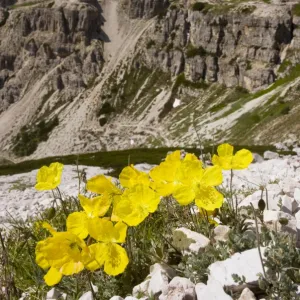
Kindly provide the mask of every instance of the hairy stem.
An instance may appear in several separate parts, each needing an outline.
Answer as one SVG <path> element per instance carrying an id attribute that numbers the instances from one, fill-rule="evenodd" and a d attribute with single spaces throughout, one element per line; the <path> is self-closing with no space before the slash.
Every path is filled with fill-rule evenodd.
<path id="1" fill-rule="evenodd" d="M 256 230 L 256 234 L 258 246 L 258 250 L 260 259 L 262 266 L 263 274 L 265 279 L 267 278 L 266 275 L 265 269 L 262 256 L 261 252 L 260 243 L 260 238 L 258 228 L 258 224 L 256 215 L 254 207 L 252 203 L 251 204 L 252 210 L 254 217 Z"/>

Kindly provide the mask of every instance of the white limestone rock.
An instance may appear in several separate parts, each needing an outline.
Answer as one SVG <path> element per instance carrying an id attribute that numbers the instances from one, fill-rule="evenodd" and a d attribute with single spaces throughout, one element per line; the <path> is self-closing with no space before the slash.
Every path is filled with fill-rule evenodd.
<path id="1" fill-rule="evenodd" d="M 276 149 L 280 150 L 287 151 L 289 150 L 287 146 L 283 143 L 276 143 L 273 145 L 277 148 Z"/>
<path id="2" fill-rule="evenodd" d="M 242 292 L 238 300 L 256 300 L 256 298 L 254 294 L 249 288 L 245 288 Z"/>
<path id="3" fill-rule="evenodd" d="M 159 300 L 183 300 L 187 299 L 192 300 L 196 300 L 195 284 L 190 281 L 189 279 L 181 277 L 174 277 L 170 283 L 169 284 L 166 290 L 164 290 L 162 295 L 159 296 Z"/>
<path id="4" fill-rule="evenodd" d="M 297 153 L 298 156 L 300 156 L 300 148 L 299 147 L 295 147 L 294 149 L 293 147 L 293 151 Z"/>
<path id="5" fill-rule="evenodd" d="M 243 207 L 248 206 L 252 203 L 255 208 L 258 208 L 258 204 L 260 200 L 261 199 L 262 199 L 267 203 L 268 201 L 268 205 L 269 209 L 274 210 L 279 210 L 279 208 L 278 203 L 284 193 L 283 192 L 282 187 L 278 184 L 267 184 L 265 185 L 264 186 L 264 190 L 257 190 L 252 194 L 243 199 L 239 204 L 239 207 Z"/>
<path id="6" fill-rule="evenodd" d="M 300 206 L 300 188 L 295 188 L 294 193 L 294 198 Z"/>
<path id="7" fill-rule="evenodd" d="M 282 205 L 281 210 L 281 211 L 292 215 L 294 213 L 295 213 L 299 205 L 297 201 L 294 199 L 286 195 L 283 195 L 281 198 Z"/>
<path id="8" fill-rule="evenodd" d="M 260 155 L 256 153 L 253 153 L 253 163 L 260 163 L 264 161 L 264 158 Z"/>
<path id="9" fill-rule="evenodd" d="M 187 255 L 191 253 L 195 253 L 197 254 L 203 249 L 209 245 L 210 241 L 208 238 L 201 234 L 190 230 L 186 228 L 182 227 L 177 229 L 176 229 L 173 234 L 173 243 L 175 247 L 181 251 L 183 255 Z"/>
<path id="10" fill-rule="evenodd" d="M 144 295 L 148 295 L 148 291 L 150 282 L 150 279 L 146 279 L 146 280 L 142 282 L 142 283 L 138 285 L 133 288 L 132 295 L 136 297 L 139 296 Z"/>
<path id="11" fill-rule="evenodd" d="M 92 292 L 90 291 L 85 293 L 78 299 L 81 300 L 93 300 L 94 299 L 93 296 Z"/>
<path id="12" fill-rule="evenodd" d="M 133 288 L 132 295 L 136 297 L 140 297 L 142 295 L 146 297 L 156 297 L 161 294 L 163 290 L 166 290 L 170 280 L 176 275 L 176 272 L 171 268 L 165 265 L 164 265 L 157 263 L 150 267 L 150 273 L 143 282 Z"/>
<path id="13" fill-rule="evenodd" d="M 218 225 L 214 230 L 214 235 L 215 233 L 214 239 L 217 241 L 224 241 L 224 242 L 228 240 L 228 236 L 230 231 L 230 227 L 225 225 Z"/>
<path id="14" fill-rule="evenodd" d="M 299 183 L 296 179 L 288 177 L 287 177 L 280 181 L 279 184 L 281 186 L 284 193 L 289 196 L 295 198 L 295 190 L 299 187 Z M 299 203 L 296 199 L 295 200 Z"/>
<path id="15" fill-rule="evenodd" d="M 279 158 L 279 154 L 275 152 L 269 151 L 265 151 L 263 155 L 265 157 L 263 158 L 269 160 L 273 159 L 277 159 Z"/>
<path id="16" fill-rule="evenodd" d="M 223 286 L 228 285 L 238 285 L 232 278 L 232 274 L 236 274 L 241 277 L 243 276 L 246 278 L 246 282 L 250 282 L 258 279 L 257 273 L 263 273 L 261 262 L 259 256 L 258 248 L 254 248 L 240 253 L 236 253 L 229 258 L 223 261 L 218 261 L 210 265 L 209 268 L 210 273 L 209 278 L 210 279 L 217 281 Z M 265 248 L 261 246 L 262 256 L 264 257 L 263 253 L 264 253 Z"/>
<path id="17" fill-rule="evenodd" d="M 212 279 L 209 279 L 206 286 L 204 283 L 198 283 L 195 288 L 197 299 L 200 300 L 204 299 L 205 300 L 232 300 L 232 297 L 225 293 L 222 286 L 219 282 Z"/>
<path id="18" fill-rule="evenodd" d="M 46 299 L 56 300 L 57 299 L 61 296 L 61 293 L 57 290 L 54 288 L 52 288 L 52 289 L 48 291 L 46 295 Z"/>
<path id="19" fill-rule="evenodd" d="M 170 280 L 176 275 L 175 271 L 169 267 L 161 264 L 157 263 L 150 267 L 150 273 L 148 277 L 150 277 L 150 281 L 148 287 L 148 295 L 151 296 L 156 296 L 163 292 L 162 291 L 166 289 L 168 285 Z"/>
<path id="20" fill-rule="evenodd" d="M 111 300 L 123 300 L 125 299 L 119 296 L 114 296 L 109 299 Z"/>

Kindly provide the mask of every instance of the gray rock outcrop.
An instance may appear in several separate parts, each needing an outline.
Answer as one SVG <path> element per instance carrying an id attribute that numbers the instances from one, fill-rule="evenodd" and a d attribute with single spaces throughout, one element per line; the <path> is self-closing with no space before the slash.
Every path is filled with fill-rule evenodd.
<path id="1" fill-rule="evenodd" d="M 274 70 L 281 61 L 281 53 L 285 46 L 291 43 L 293 36 L 293 20 L 297 23 L 298 19 L 291 16 L 290 7 L 273 5 L 258 4 L 254 6 L 238 7 L 229 11 L 223 6 L 224 11 L 217 11 L 217 8 L 203 11 L 197 11 L 176 7 L 168 11 L 164 18 L 159 18 L 149 38 L 153 42 L 146 52 L 147 56 L 146 60 L 150 67 L 158 67 L 165 71 L 169 70 L 173 76 L 184 70 L 187 79 L 193 81 L 205 80 L 209 82 L 218 82 L 229 87 L 240 86 L 253 90 L 268 86 L 275 81 L 276 77 Z"/>
<path id="2" fill-rule="evenodd" d="M 103 60 L 102 56 L 103 50 L 101 39 L 103 19 L 101 15 L 101 8 L 96 0 L 74 1 L 57 0 L 52 7 L 45 7 L 41 6 L 25 9 L 11 10 L 9 14 L 5 11 L 0 10 L 0 24 L 5 22 L 5 26 L 0 27 L 0 113 L 13 103 L 20 99 L 26 85 L 28 90 L 37 80 L 47 74 L 49 78 L 49 93 L 57 90 L 65 92 L 64 100 L 71 99 L 77 94 L 79 89 L 86 88 L 89 81 L 101 72 Z"/>

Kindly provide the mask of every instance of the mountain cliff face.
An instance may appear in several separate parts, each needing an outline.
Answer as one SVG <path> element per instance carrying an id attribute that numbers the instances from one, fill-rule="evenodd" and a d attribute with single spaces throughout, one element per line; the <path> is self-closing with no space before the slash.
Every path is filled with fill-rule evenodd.
<path id="1" fill-rule="evenodd" d="M 28 91 L 34 87 L 41 77 L 47 74 L 47 86 L 43 87 L 48 95 L 52 92 L 60 90 L 63 101 L 67 101 L 76 95 L 80 89 L 85 88 L 90 80 L 100 72 L 103 62 L 102 57 L 101 26 L 102 22 L 99 4 L 95 1 L 77 1 L 58 1 L 46 4 L 42 7 L 31 9 L 17 9 L 6 11 L 2 9 L 2 23 L 5 22 L 0 29 L 0 37 L 1 41 L 0 50 L 0 112 L 6 110 L 10 104 L 17 102 Z"/>
<path id="2" fill-rule="evenodd" d="M 241 143 L 271 143 L 299 135 L 298 71 L 300 40 L 300 11 L 297 5 L 286 3 L 276 4 L 260 2 L 222 3 L 217 4 L 191 1 L 143 0 L 93 0 L 19 1 L 1 0 L 0 6 L 0 148 L 3 152 L 21 156 L 37 157 L 87 151 L 126 148 L 132 140 L 135 146 L 165 146 L 196 145 L 200 136 L 203 143 L 225 139 Z"/>

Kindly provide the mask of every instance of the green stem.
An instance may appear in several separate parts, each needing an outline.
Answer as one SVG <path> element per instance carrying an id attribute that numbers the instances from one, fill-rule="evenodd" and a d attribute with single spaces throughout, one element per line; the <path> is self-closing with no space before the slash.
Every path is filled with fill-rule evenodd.
<path id="1" fill-rule="evenodd" d="M 258 245 L 258 250 L 260 259 L 262 266 L 263 274 L 265 279 L 267 280 L 266 273 L 265 274 L 265 269 L 262 256 L 261 252 L 260 243 L 260 238 L 258 229 L 258 225 L 255 211 L 254 207 L 252 203 L 250 203 L 252 208 L 252 210 L 254 217 L 256 228 L 256 234 Z"/>
<path id="2" fill-rule="evenodd" d="M 79 171 L 79 167 L 78 162 L 79 164 L 78 160 L 78 156 L 77 155 L 76 163 L 77 173 L 79 185 L 78 190 L 78 194 L 80 194 L 80 189 L 81 191 L 80 187 L 81 189 L 81 175 Z"/>
<path id="3" fill-rule="evenodd" d="M 231 169 L 230 184 L 230 190 L 231 206 L 233 207 L 231 207 L 233 212 L 234 212 L 234 208 L 233 193 L 233 170 Z"/>
<path id="4" fill-rule="evenodd" d="M 269 210 L 268 196 L 268 191 L 266 187 L 265 186 L 266 194 L 266 202 L 267 210 Z"/>
<path id="5" fill-rule="evenodd" d="M 61 202 L 64 213 L 66 217 L 68 217 L 68 213 L 66 208 L 65 203 L 62 197 L 62 195 L 58 187 L 56 189 L 59 195 L 59 198 Z"/>

